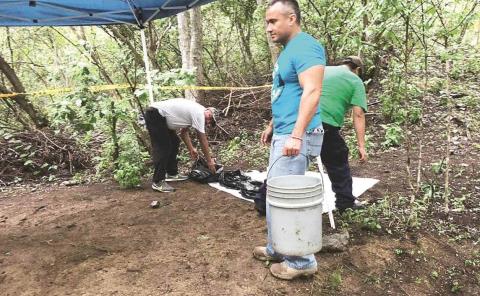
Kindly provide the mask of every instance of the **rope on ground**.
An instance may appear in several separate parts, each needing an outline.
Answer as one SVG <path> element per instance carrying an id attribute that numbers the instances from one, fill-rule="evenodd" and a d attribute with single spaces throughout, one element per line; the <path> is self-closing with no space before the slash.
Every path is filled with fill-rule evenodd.
<path id="1" fill-rule="evenodd" d="M 160 86 L 156 88 L 159 90 L 195 90 L 218 91 L 222 90 L 231 91 L 235 91 L 250 90 L 270 88 L 273 86 L 271 85 L 253 86 L 239 87 L 217 86 L 193 86 Z M 51 95 L 63 93 L 69 93 L 74 92 L 77 88 L 68 87 L 66 88 L 48 89 L 34 92 L 20 93 L 14 93 L 0 94 L 0 99 L 4 99 L 13 98 L 20 95 L 27 96 L 34 96 Z M 101 92 L 106 91 L 124 89 L 128 89 L 132 87 L 127 84 L 116 84 L 114 85 L 100 85 L 88 87 L 88 90 L 92 92 Z"/>

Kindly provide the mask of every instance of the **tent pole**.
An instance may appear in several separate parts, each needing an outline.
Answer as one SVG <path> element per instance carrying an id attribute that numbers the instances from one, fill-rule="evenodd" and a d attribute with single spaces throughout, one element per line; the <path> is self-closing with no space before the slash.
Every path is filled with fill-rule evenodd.
<path id="1" fill-rule="evenodd" d="M 145 33 L 143 27 L 140 32 L 141 32 L 141 37 L 143 52 L 145 68 L 146 72 L 147 84 L 147 88 L 148 90 L 150 103 L 153 104 L 154 102 L 153 90 L 152 79 L 150 69 L 149 60 L 147 50 Z"/>

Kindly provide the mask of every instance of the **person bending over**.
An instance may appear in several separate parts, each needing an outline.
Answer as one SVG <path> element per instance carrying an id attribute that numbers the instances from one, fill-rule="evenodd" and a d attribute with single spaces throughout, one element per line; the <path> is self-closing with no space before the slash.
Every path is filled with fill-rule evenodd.
<path id="1" fill-rule="evenodd" d="M 206 131 L 206 126 L 216 126 L 215 115 L 217 111 L 212 107 L 207 108 L 194 101 L 181 98 L 177 98 L 155 102 L 146 110 L 145 121 L 150 137 L 152 145 L 152 157 L 154 169 L 152 189 L 161 192 L 173 192 L 176 190 L 166 182 L 169 181 L 180 181 L 188 178 L 179 174 L 177 157 L 181 138 L 188 148 L 192 160 L 198 160 L 198 153 L 192 143 L 189 133 L 189 128 L 195 129 L 205 158 L 211 171 L 215 173 L 215 162 L 210 152 Z M 179 130 L 180 138 L 176 134 Z"/>

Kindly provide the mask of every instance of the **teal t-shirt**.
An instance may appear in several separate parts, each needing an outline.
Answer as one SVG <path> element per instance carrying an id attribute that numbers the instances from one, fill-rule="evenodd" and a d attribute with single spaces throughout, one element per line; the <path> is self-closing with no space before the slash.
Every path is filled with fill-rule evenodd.
<path id="1" fill-rule="evenodd" d="M 273 82 L 271 98 L 274 133 L 280 135 L 291 134 L 297 120 L 300 102 L 303 91 L 299 83 L 298 75 L 313 66 L 320 65 L 325 65 L 325 52 L 323 47 L 315 38 L 308 34 L 300 32 L 292 39 L 286 45 L 277 60 L 273 74 Z M 320 112 L 318 111 L 311 120 L 307 130 L 312 130 L 321 124 Z"/>
<path id="2" fill-rule="evenodd" d="M 354 73 L 349 70 L 348 66 L 342 65 L 344 66 L 329 66 L 325 68 L 324 78 L 322 88 L 322 94 L 320 100 L 320 108 L 322 121 L 330 125 L 338 127 L 342 127 L 344 123 L 345 114 L 349 111 L 352 106 L 359 106 L 365 111 L 367 111 L 367 100 L 365 87 L 361 79 Z"/>

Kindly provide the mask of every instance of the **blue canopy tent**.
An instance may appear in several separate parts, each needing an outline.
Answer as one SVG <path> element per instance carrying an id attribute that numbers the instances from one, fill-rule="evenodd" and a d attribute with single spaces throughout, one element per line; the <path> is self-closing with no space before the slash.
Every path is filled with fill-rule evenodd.
<path id="1" fill-rule="evenodd" d="M 194 7 L 212 2 L 215 0 L 30 0 L 0 0 L 0 26 L 81 26 L 127 24 L 138 25 L 141 29 L 142 45 L 143 47 L 150 101 L 153 102 L 153 91 L 149 66 L 146 49 L 146 44 L 145 35 L 143 29 L 145 24 L 156 19 L 167 17 L 174 15 Z"/>

